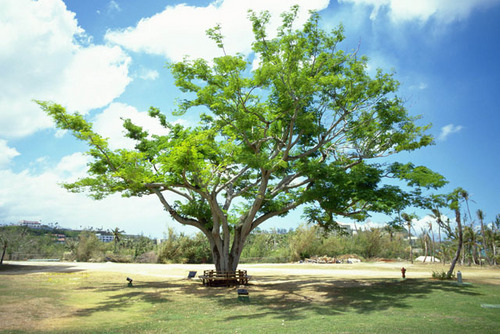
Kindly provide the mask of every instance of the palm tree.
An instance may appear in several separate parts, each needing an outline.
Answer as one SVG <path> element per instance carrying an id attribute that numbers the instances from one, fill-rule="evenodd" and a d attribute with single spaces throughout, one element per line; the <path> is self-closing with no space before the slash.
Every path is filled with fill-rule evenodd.
<path id="1" fill-rule="evenodd" d="M 447 277 L 451 278 L 455 266 L 457 261 L 460 256 L 461 251 L 463 242 L 463 234 L 461 222 L 461 216 L 459 208 L 458 208 L 456 209 L 455 210 L 455 217 L 457 225 L 458 243 L 458 245 L 456 253 L 451 263 L 450 268 L 447 274 Z"/>
<path id="2" fill-rule="evenodd" d="M 449 206 L 455 213 L 455 220 L 457 224 L 457 233 L 458 240 L 457 249 L 454 257 L 452 260 L 447 276 L 449 278 L 451 278 L 455 266 L 460 256 L 461 251 L 463 242 L 463 233 L 461 216 L 460 209 L 460 195 L 463 189 L 459 188 L 455 190 L 455 191 L 448 195 Z"/>
<path id="3" fill-rule="evenodd" d="M 432 222 L 431 220 L 429 223 L 429 230 L 432 239 L 430 240 L 431 252 L 431 256 L 432 262 L 435 262 L 435 241 L 433 229 Z"/>
<path id="4" fill-rule="evenodd" d="M 425 263 L 427 259 L 428 255 L 428 249 L 429 237 L 427 232 L 428 231 L 423 228 L 422 227 L 422 232 L 421 241 L 424 248 L 424 258 L 423 262 Z"/>
<path id="5" fill-rule="evenodd" d="M 467 190 L 461 189 L 459 191 L 459 196 L 465 201 L 469 218 L 471 219 L 471 227 L 473 223 L 472 216 L 470 210 L 469 204 L 470 196 L 470 195 Z M 464 220 L 465 222 L 465 219 Z"/>
<path id="6" fill-rule="evenodd" d="M 447 232 L 451 232 L 448 229 L 449 229 L 449 225 L 447 226 L 448 228 L 447 230 L 443 221 L 442 218 L 442 216 L 440 211 L 437 207 L 431 209 L 432 213 L 430 216 L 434 218 L 436 221 L 438 225 L 438 240 L 439 248 L 441 251 L 443 244 L 442 246 L 441 233 L 441 229 L 442 227 L 445 228 Z M 434 233 L 433 235 L 433 243 L 434 241 Z M 430 223 L 430 225 L 432 229 L 432 225 Z M 444 255 L 444 250 L 443 253 Z"/>
<path id="7" fill-rule="evenodd" d="M 452 257 L 451 255 L 453 250 L 452 249 L 452 245 L 446 242 L 444 242 L 444 243 L 440 245 L 440 250 L 439 254 L 441 255 L 443 265 L 447 265 L 446 264 L 447 259 Z"/>
<path id="8" fill-rule="evenodd" d="M 413 214 L 402 213 L 401 216 L 407 225 L 408 231 L 408 237 L 410 248 L 410 261 L 413 265 L 413 250 L 412 245 L 411 234 L 412 220 L 417 216 Z"/>
<path id="9" fill-rule="evenodd" d="M 465 225 L 463 229 L 463 239 L 464 251 L 464 255 L 468 260 L 469 267 L 472 264 L 478 264 L 478 256 L 477 243 L 478 233 L 474 230 L 472 226 Z"/>
<path id="10" fill-rule="evenodd" d="M 487 261 L 490 265 L 492 264 L 489 258 L 488 253 L 488 249 L 486 241 L 485 231 L 484 224 L 484 220 L 485 216 L 483 211 L 479 209 L 478 209 L 476 213 L 479 220 L 480 221 L 482 238 L 482 252 L 480 249 L 480 254 L 481 256 L 483 250 Z"/>
<path id="11" fill-rule="evenodd" d="M 65 247 L 70 253 L 73 258 L 76 258 L 77 254 L 77 250 L 78 248 L 79 242 L 77 238 L 67 238 L 65 242 Z"/>
<path id="12" fill-rule="evenodd" d="M 122 233 L 125 231 L 121 230 L 117 227 L 112 231 L 112 232 L 114 239 L 114 253 L 118 252 L 117 251 L 117 246 L 119 242 L 120 242 L 123 235 Z"/>
<path id="13" fill-rule="evenodd" d="M 464 201 L 466 205 L 468 216 L 464 214 L 463 222 L 464 220 L 464 226 L 467 218 L 471 220 L 470 227 L 468 233 L 470 238 L 468 247 L 470 252 L 472 250 L 472 259 L 471 259 L 473 263 L 477 264 L 477 250 L 476 235 L 474 232 L 474 220 L 471 214 L 470 210 L 469 201 L 473 201 L 470 198 L 470 194 L 465 190 L 460 188 L 455 191 L 458 197 Z M 465 232 L 466 225 L 463 230 Z M 464 250 L 465 252 L 465 247 Z"/>
<path id="14" fill-rule="evenodd" d="M 495 223 L 494 221 L 492 224 L 492 236 L 491 240 L 493 253 L 493 265 L 495 265 L 497 264 L 496 253 L 496 243 L 497 233 L 497 229 L 500 228 L 500 215 L 499 213 L 496 217 Z"/>
<path id="15" fill-rule="evenodd" d="M 383 227 L 383 231 L 389 234 L 390 242 L 392 243 L 394 239 L 394 234 L 397 232 L 402 230 L 402 227 L 398 225 L 392 224 L 394 223 L 389 223 Z"/>

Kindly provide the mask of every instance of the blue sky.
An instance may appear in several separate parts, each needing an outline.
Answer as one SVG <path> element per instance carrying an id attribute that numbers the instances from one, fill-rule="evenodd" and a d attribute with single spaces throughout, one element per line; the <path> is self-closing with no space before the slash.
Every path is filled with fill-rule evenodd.
<path id="1" fill-rule="evenodd" d="M 344 24 L 347 38 L 341 47 L 349 52 L 359 47 L 359 53 L 369 56 L 369 72 L 379 67 L 387 71 L 394 71 L 401 84 L 400 93 L 412 115 L 423 115 L 422 123 L 432 123 L 437 145 L 399 157 L 404 161 L 425 165 L 444 175 L 450 181 L 444 192 L 461 186 L 471 194 L 471 210 L 483 209 L 488 222 L 500 213 L 499 178 L 500 141 L 497 131 L 500 124 L 498 96 L 500 89 L 500 75 L 498 35 L 500 31 L 500 0 L 330 0 L 252 0 L 185 1 L 79 0 L 0 0 L 0 146 L 0 224 L 16 223 L 21 220 L 39 220 L 72 228 L 89 227 L 112 229 L 118 226 L 128 232 L 161 237 L 169 225 L 180 231 L 191 231 L 171 221 L 156 198 L 125 199 L 114 195 L 102 201 L 94 201 L 81 194 L 69 194 L 58 183 L 74 180 L 84 175 L 87 157 L 83 155 L 85 145 L 56 129 L 31 99 L 52 100 L 85 114 L 115 147 L 131 144 L 121 138 L 121 117 L 126 116 L 145 126 L 153 124 L 143 113 L 152 105 L 169 115 L 180 92 L 175 87 L 165 64 L 189 55 L 193 58 L 219 56 L 218 50 L 203 32 L 219 22 L 222 26 L 228 52 L 248 53 L 252 35 L 246 13 L 248 9 L 269 10 L 275 19 L 273 25 L 279 23 L 279 14 L 297 2 L 301 7 L 301 20 L 307 19 L 309 9 L 318 10 L 327 29 Z M 293 212 L 287 218 L 266 223 L 263 227 L 296 227 L 300 220 L 300 212 Z M 187 125 L 196 124 L 196 114 L 189 114 L 180 119 L 169 118 Z M 425 212 L 419 212 L 422 222 L 428 219 Z M 373 222 L 382 222 L 383 218 L 374 217 Z M 162 129 L 155 127 L 152 131 L 160 134 Z"/>

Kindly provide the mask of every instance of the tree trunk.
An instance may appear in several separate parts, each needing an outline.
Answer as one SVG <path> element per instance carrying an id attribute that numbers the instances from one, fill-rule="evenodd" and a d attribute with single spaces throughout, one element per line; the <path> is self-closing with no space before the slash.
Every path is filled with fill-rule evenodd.
<path id="1" fill-rule="evenodd" d="M 439 249 L 443 255 L 443 264 L 445 264 L 446 260 L 446 256 L 443 247 L 441 237 L 441 225 L 438 225 L 438 234 L 439 242 L 438 240 Z"/>
<path id="2" fill-rule="evenodd" d="M 206 228 L 203 224 L 196 220 L 183 217 L 174 210 L 163 196 L 160 190 L 153 186 L 150 186 L 149 189 L 158 196 L 160 201 L 173 218 L 181 224 L 193 226 L 200 230 L 206 237 L 209 241 L 215 267 L 216 271 L 236 271 L 245 240 L 251 230 L 249 227 L 246 231 L 242 231 L 242 226 L 235 227 L 233 231 L 234 235 L 232 239 L 227 222 L 222 222 L 222 237 L 220 229 L 221 225 L 220 216 L 214 215 L 213 219 L 214 225 L 211 229 Z M 230 247 L 231 239 L 233 240 L 232 247 Z M 216 208 L 216 204 L 211 207 Z"/>
<path id="3" fill-rule="evenodd" d="M 0 259 L 0 265 L 4 264 L 3 263 L 3 260 L 6 252 L 7 246 L 7 241 L 5 241 L 3 247 L 2 255 Z"/>
<path id="4" fill-rule="evenodd" d="M 434 233 L 432 228 L 432 224 L 430 224 L 430 229 L 432 237 L 432 240 L 430 240 L 431 246 L 431 257 L 433 264 L 435 261 L 435 242 Z"/>
<path id="5" fill-rule="evenodd" d="M 410 261 L 413 265 L 413 251 L 412 247 L 411 232 L 411 222 L 408 222 L 408 234 L 410 249 Z"/>
<path id="6" fill-rule="evenodd" d="M 496 236 L 496 232 L 495 223 L 493 223 L 492 226 L 492 244 L 493 258 L 493 262 L 492 260 L 493 265 L 495 265 L 497 264 L 496 259 L 496 242 L 495 238 Z"/>
<path id="7" fill-rule="evenodd" d="M 474 222 L 475 221 L 471 221 L 470 227 L 471 241 L 471 246 L 472 256 L 471 263 L 469 263 L 469 265 L 473 264 L 475 265 L 479 264 L 478 257 L 478 253 L 477 238 L 476 234 L 474 230 Z M 470 217 L 471 219 L 472 220 L 472 217 Z"/>
<path id="8" fill-rule="evenodd" d="M 228 271 L 232 272 L 236 271 L 239 264 L 239 260 L 240 258 L 241 252 L 234 251 L 228 252 L 221 252 L 220 253 L 216 246 L 215 248 L 212 248 L 212 252 L 213 260 L 215 267 L 216 271 Z"/>
<path id="9" fill-rule="evenodd" d="M 424 256 L 425 254 L 423 262 L 425 263 L 427 259 L 428 253 L 428 247 L 427 242 L 428 238 L 426 234 L 424 237 Z"/>
<path id="10" fill-rule="evenodd" d="M 216 271 L 229 271 L 233 272 L 237 270 L 241 254 L 246 237 L 243 237 L 237 229 L 235 229 L 235 233 L 233 241 L 232 247 L 223 247 L 220 250 L 216 243 L 211 241 L 211 245 L 213 260 L 215 267 Z"/>
<path id="11" fill-rule="evenodd" d="M 492 249 L 493 247 L 493 259 L 492 263 L 493 265 L 497 265 L 496 258 L 497 257 L 496 250 L 495 240 L 493 237 Z"/>
<path id="12" fill-rule="evenodd" d="M 492 265 L 492 261 L 490 259 L 488 255 L 488 248 L 486 240 L 486 236 L 483 219 L 480 219 L 481 228 L 482 240 L 482 249 L 484 250 L 480 250 L 480 251 L 482 255 L 482 251 L 484 251 L 485 258 L 489 265 Z M 480 258 L 481 264 L 482 266 L 482 262 Z"/>
<path id="13" fill-rule="evenodd" d="M 461 251 L 462 253 L 460 259 L 460 264 L 463 265 L 465 264 L 465 247 L 462 247 Z"/>
<path id="14" fill-rule="evenodd" d="M 456 219 L 458 231 L 458 245 L 457 250 L 455 256 L 452 261 L 448 272 L 447 275 L 448 278 L 451 278 L 452 275 L 456 264 L 460 256 L 462 248 L 463 239 L 463 235 L 461 222 L 461 218 L 459 209 L 455 209 Z"/>
<path id="15" fill-rule="evenodd" d="M 471 247 L 472 251 L 472 255 L 470 263 L 469 261 L 469 266 L 471 266 L 473 264 L 478 264 L 477 261 L 477 246 L 474 242 Z"/>

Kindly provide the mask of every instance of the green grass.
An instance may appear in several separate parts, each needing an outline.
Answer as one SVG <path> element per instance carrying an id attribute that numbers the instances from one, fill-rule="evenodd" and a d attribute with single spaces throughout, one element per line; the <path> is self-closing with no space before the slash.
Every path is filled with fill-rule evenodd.
<path id="1" fill-rule="evenodd" d="M 142 276 L 134 277 L 134 287 L 129 288 L 122 274 L 97 272 L 80 272 L 66 273 L 34 272 L 22 274 L 10 274 L 0 272 L 0 332 L 16 333 L 39 332 L 64 333 L 285 333 L 448 333 L 460 332 L 479 333 L 497 333 L 500 325 L 500 309 L 482 308 L 480 304 L 500 304 L 500 286 L 476 283 L 459 286 L 451 282 L 426 279 L 348 279 L 338 280 L 327 277 L 298 276 L 288 277 L 270 275 L 255 278 L 253 285 L 248 286 L 250 303 L 238 302 L 236 288 L 205 288 L 196 280 Z"/>

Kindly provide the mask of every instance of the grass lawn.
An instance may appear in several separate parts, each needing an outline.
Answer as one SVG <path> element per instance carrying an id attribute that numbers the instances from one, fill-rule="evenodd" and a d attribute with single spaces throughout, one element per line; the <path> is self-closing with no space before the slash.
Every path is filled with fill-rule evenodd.
<path id="1" fill-rule="evenodd" d="M 405 279 L 356 276 L 341 278 L 324 275 L 288 275 L 271 271 L 256 275 L 247 288 L 250 294 L 250 303 L 238 301 L 236 288 L 205 288 L 197 279 L 189 280 L 179 277 L 165 277 L 146 275 L 134 275 L 134 287 L 128 287 L 123 273 L 86 270 L 65 272 L 41 271 L 31 267 L 23 271 L 14 266 L 0 267 L 0 332 L 11 333 L 37 332 L 68 333 L 301 333 L 498 333 L 500 326 L 500 308 L 484 308 L 481 304 L 500 305 L 500 285 L 480 283 L 483 273 L 487 283 L 496 282 L 500 284 L 500 269 L 475 271 L 470 275 L 476 279 L 470 284 L 458 285 L 452 282 L 430 280 L 430 266 L 413 267 L 413 272 L 429 271 L 429 278 L 413 278 Z M 378 272 L 380 265 L 365 265 L 363 270 Z M 288 265 L 287 270 L 297 268 L 297 273 L 304 267 L 300 265 Z M 189 266 L 181 272 L 187 274 Z"/>

